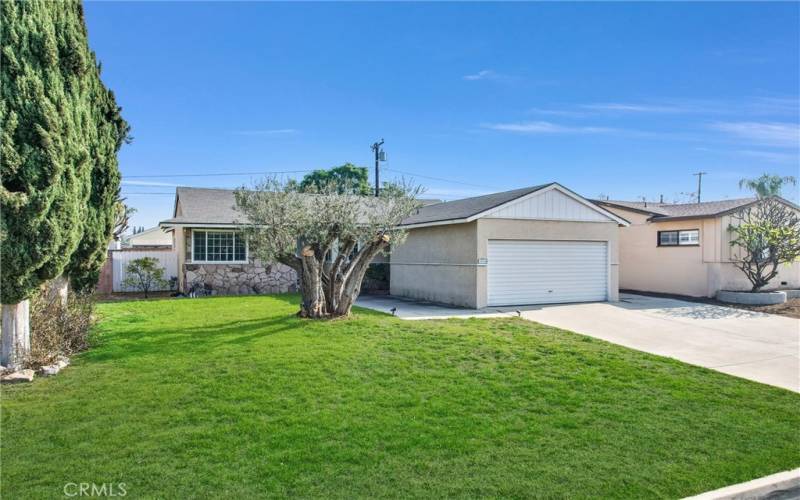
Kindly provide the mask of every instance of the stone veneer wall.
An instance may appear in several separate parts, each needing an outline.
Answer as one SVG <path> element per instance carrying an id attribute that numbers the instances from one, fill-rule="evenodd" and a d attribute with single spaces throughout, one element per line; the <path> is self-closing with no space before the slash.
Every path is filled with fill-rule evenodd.
<path id="1" fill-rule="evenodd" d="M 202 282 L 211 287 L 213 294 L 226 295 L 249 294 L 262 294 L 295 292 L 298 288 L 296 272 L 288 266 L 278 263 L 263 265 L 259 260 L 252 260 L 247 264 L 185 264 L 185 272 L 187 291 L 195 282 Z"/>

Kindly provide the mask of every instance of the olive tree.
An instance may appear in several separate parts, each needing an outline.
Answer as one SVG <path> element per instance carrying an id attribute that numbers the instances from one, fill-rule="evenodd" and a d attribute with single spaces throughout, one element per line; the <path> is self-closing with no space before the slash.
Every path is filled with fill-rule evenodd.
<path id="1" fill-rule="evenodd" d="M 735 266 L 742 271 L 751 283 L 753 292 L 757 292 L 777 276 L 780 265 L 790 263 L 800 258 L 800 215 L 797 210 L 778 198 L 771 197 L 762 199 L 755 203 L 742 208 L 731 216 L 732 221 L 729 230 L 734 234 L 730 244 L 733 248 L 732 259 Z"/>
<path id="2" fill-rule="evenodd" d="M 269 178 L 258 184 L 252 189 L 239 189 L 236 193 L 237 210 L 244 216 L 241 221 L 251 249 L 262 261 L 278 261 L 294 269 L 298 274 L 302 299 L 301 309 L 298 313 L 301 317 L 318 318 L 345 316 L 349 314 L 353 303 L 359 294 L 362 281 L 370 263 L 379 254 L 387 250 L 390 245 L 401 245 L 407 233 L 398 225 L 420 206 L 415 198 L 420 189 L 409 187 L 378 197 L 339 193 L 335 184 L 327 184 L 310 191 L 301 192 L 294 186 Z"/>

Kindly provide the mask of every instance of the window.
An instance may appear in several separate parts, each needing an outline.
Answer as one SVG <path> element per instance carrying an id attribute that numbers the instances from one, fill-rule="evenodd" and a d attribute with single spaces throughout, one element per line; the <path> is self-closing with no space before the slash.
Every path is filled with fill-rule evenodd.
<path id="1" fill-rule="evenodd" d="M 192 246 L 192 262 L 247 262 L 247 254 L 246 243 L 244 239 L 239 233 L 232 231 L 193 231 Z"/>
<path id="2" fill-rule="evenodd" d="M 699 245 L 699 230 L 691 230 L 689 231 L 679 231 L 679 245 Z"/>
<path id="3" fill-rule="evenodd" d="M 672 246 L 678 244 L 678 231 L 665 231 L 663 232 L 659 232 L 659 246 Z"/>
<path id="4" fill-rule="evenodd" d="M 696 229 L 692 230 L 662 231 L 658 232 L 658 246 L 699 246 L 699 230 Z"/>

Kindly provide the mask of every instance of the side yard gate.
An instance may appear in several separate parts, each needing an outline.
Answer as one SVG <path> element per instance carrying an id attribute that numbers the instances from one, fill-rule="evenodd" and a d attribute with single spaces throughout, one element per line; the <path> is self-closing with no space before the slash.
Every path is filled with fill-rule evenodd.
<path id="1" fill-rule="evenodd" d="M 113 292 L 128 292 L 137 291 L 133 288 L 127 287 L 122 283 L 126 278 L 126 269 L 128 264 L 133 260 L 146 257 L 150 257 L 158 259 L 160 266 L 165 269 L 164 275 L 164 279 L 168 281 L 173 277 L 178 277 L 177 253 L 171 249 L 159 250 L 134 250 L 124 249 L 111 251 L 109 256 L 113 281 Z M 169 285 L 156 289 L 153 291 L 165 291 L 169 290 Z"/>

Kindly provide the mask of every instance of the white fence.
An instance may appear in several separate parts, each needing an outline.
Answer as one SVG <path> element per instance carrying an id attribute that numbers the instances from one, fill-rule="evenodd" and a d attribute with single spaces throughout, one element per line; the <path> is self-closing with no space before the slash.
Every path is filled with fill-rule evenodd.
<path id="1" fill-rule="evenodd" d="M 112 260 L 113 292 L 129 292 L 138 291 L 134 288 L 125 286 L 123 283 L 127 275 L 126 272 L 127 265 L 133 260 L 148 257 L 156 258 L 165 270 L 164 275 L 164 279 L 168 281 L 173 277 L 178 277 L 177 252 L 171 249 L 169 250 L 148 250 L 134 251 L 128 250 L 111 252 Z M 169 285 L 162 288 L 157 288 L 153 290 L 169 290 Z"/>

